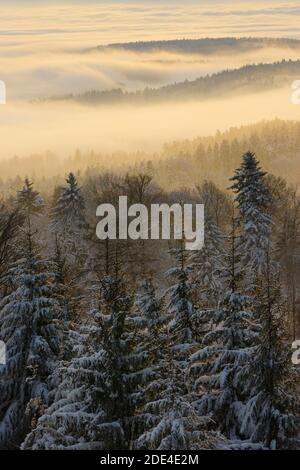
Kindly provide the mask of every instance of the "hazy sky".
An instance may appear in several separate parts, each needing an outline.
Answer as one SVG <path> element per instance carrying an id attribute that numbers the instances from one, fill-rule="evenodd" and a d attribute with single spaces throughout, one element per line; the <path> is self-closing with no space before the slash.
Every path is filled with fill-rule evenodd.
<path id="1" fill-rule="evenodd" d="M 75 0 L 63 0 L 59 2 L 50 0 L 23 0 L 5 1 L 1 0 L 0 13 L 0 35 L 5 43 L 29 42 L 52 43 L 53 47 L 59 41 L 65 45 L 84 46 L 119 41 L 166 38 L 241 35 L 254 35 L 300 37 L 299 21 L 300 17 L 300 5 L 298 0 L 247 1 L 209 0 L 194 1 L 190 0 L 179 1 L 173 0 L 154 1 L 136 0 L 123 1 Z"/>

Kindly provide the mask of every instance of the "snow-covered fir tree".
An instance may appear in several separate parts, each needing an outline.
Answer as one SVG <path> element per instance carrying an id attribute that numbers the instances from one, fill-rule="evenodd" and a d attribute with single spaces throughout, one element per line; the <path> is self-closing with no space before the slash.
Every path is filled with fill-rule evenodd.
<path id="1" fill-rule="evenodd" d="M 296 390 L 299 385 L 299 375 L 291 361 L 291 353 L 288 338 L 288 314 L 285 302 L 282 297 L 278 273 L 272 272 L 271 263 L 267 253 L 267 272 L 264 281 L 257 290 L 255 301 L 256 316 L 259 324 L 259 335 L 248 366 L 247 381 L 247 387 L 250 397 L 246 404 L 241 429 L 242 433 L 254 442 L 259 443 L 266 448 L 273 449 L 293 449 L 298 448 L 300 441 L 299 427 L 300 423 L 300 405 Z"/>
<path id="2" fill-rule="evenodd" d="M 238 268 L 240 252 L 237 245 L 236 226 L 235 218 L 233 216 L 232 225 L 232 232 L 230 236 L 230 246 L 227 263 L 227 290 L 219 307 L 215 309 L 209 309 L 195 312 L 193 319 L 195 323 L 207 323 L 211 325 L 211 329 L 204 336 L 198 350 L 191 355 L 190 362 L 189 377 L 192 388 L 198 397 L 195 403 L 196 408 L 201 415 L 210 415 L 216 424 L 218 429 L 229 439 L 234 439 L 240 437 L 240 421 L 244 411 L 244 402 L 248 396 L 245 387 L 245 377 L 255 335 L 254 331 L 249 327 L 253 321 L 251 312 L 247 310 L 248 298 L 239 290 L 239 283 L 242 278 Z"/>
<path id="3" fill-rule="evenodd" d="M 194 311 L 190 280 L 191 267 L 187 263 L 187 254 L 183 247 L 183 239 L 180 243 L 179 249 L 175 250 L 176 266 L 168 270 L 167 276 L 176 282 L 167 290 L 166 295 L 169 300 L 167 307 L 167 309 L 172 318 L 169 325 L 170 333 L 173 336 L 174 342 L 179 353 L 182 352 L 184 357 L 193 340 L 193 331 L 191 319 Z"/>
<path id="4" fill-rule="evenodd" d="M 20 246 L 21 257 L 11 268 L 13 283 L 13 290 L 0 302 L 0 339 L 5 342 L 7 350 L 7 360 L 5 365 L 0 367 L 0 448 L 12 448 L 16 447 L 24 435 L 30 428 L 33 410 L 36 414 L 36 407 L 43 408 L 43 404 L 47 402 L 48 389 L 47 380 L 55 365 L 58 352 L 57 332 L 54 324 L 53 313 L 55 309 L 55 302 L 52 296 L 52 292 L 49 273 L 39 255 L 38 248 L 29 224 L 28 230 L 24 230 Z"/>
<path id="5" fill-rule="evenodd" d="M 85 218 L 85 203 L 79 186 L 76 177 L 73 173 L 70 173 L 66 180 L 68 186 L 60 188 L 56 195 L 51 215 L 52 219 L 51 227 L 53 231 L 64 237 L 72 236 L 74 238 L 79 238 L 83 236 L 87 228 L 87 224 Z"/>
<path id="6" fill-rule="evenodd" d="M 166 450 L 189 450 L 211 449 L 215 448 L 221 439 L 220 435 L 209 430 L 209 423 L 206 417 L 200 415 L 194 407 L 193 398 L 187 391 L 185 386 L 181 368 L 179 368 L 178 364 L 173 358 L 171 354 L 164 350 L 162 345 L 161 350 L 161 357 L 158 368 L 156 371 L 156 379 L 151 384 L 154 392 L 152 397 L 147 402 L 143 410 L 144 414 L 147 418 L 147 424 L 143 433 L 141 433 L 135 443 L 135 449 Z M 165 345 L 171 347 L 167 342 Z"/>
<path id="7" fill-rule="evenodd" d="M 133 299 L 131 293 L 126 290 L 124 277 L 117 273 L 114 277 L 107 276 L 102 280 L 101 293 L 101 308 L 92 310 L 93 321 L 90 326 L 84 354 L 72 360 L 68 366 L 61 371 L 62 380 L 58 388 L 54 402 L 39 421 L 37 427 L 27 438 L 22 447 L 36 449 L 130 449 L 139 429 L 138 409 L 143 401 L 145 383 L 150 379 L 151 371 L 148 367 L 150 356 L 141 341 L 141 337 L 135 327 L 135 322 L 130 319 Z"/>
<path id="8" fill-rule="evenodd" d="M 0 287 L 0 298 L 8 293 L 11 282 L 10 278 L 9 267 L 16 258 L 18 250 L 16 241 L 20 232 L 20 228 L 24 222 L 24 216 L 18 208 L 10 208 L 5 205 L 0 203 Z"/>
<path id="9" fill-rule="evenodd" d="M 168 318 L 165 311 L 163 299 L 159 299 L 156 294 L 155 288 L 151 279 L 147 278 L 141 282 L 138 288 L 135 302 L 137 313 L 137 321 L 148 329 L 149 333 L 160 331 L 162 327 L 166 324 L 167 318 Z"/>
<path id="10" fill-rule="evenodd" d="M 231 187 L 236 194 L 236 200 L 240 215 L 239 221 L 242 229 L 240 238 L 241 250 L 241 265 L 247 268 L 248 273 L 247 278 L 251 284 L 256 282 L 255 277 L 263 273 L 266 268 L 266 254 L 270 232 L 271 224 L 271 220 L 268 214 L 268 207 L 270 203 L 270 193 L 264 180 L 266 173 L 262 171 L 258 161 L 253 153 L 247 151 L 242 158 L 242 165 L 235 171 L 235 175 L 230 179 L 234 182 Z"/>
<path id="11" fill-rule="evenodd" d="M 191 351 L 195 346 L 194 333 L 191 321 L 193 314 L 193 304 L 191 298 L 191 289 L 189 281 L 190 268 L 185 264 L 187 256 L 181 243 L 179 248 L 175 254 L 177 263 L 167 274 L 176 280 L 175 284 L 166 292 L 169 300 L 166 306 L 166 314 L 157 315 L 166 319 L 166 324 L 156 336 L 159 340 L 158 354 L 154 362 L 154 377 L 146 390 L 148 399 L 144 408 L 148 421 L 144 431 L 136 441 L 136 448 L 143 449 L 173 450 L 214 448 L 220 438 L 219 435 L 208 430 L 208 424 L 206 416 L 200 416 L 194 406 L 194 394 L 189 392 L 186 379 L 187 360 Z M 148 294 L 148 300 L 154 296 Z M 152 300 L 148 305 L 154 305 Z"/>
<path id="12" fill-rule="evenodd" d="M 181 450 L 190 449 L 213 448 L 218 440 L 217 436 L 207 430 L 207 423 L 205 418 L 199 416 L 194 407 L 190 396 L 185 386 L 184 379 L 184 371 L 176 353 L 176 343 L 174 346 L 174 337 L 169 334 L 168 325 L 170 314 L 166 313 L 164 306 L 157 298 L 152 284 L 148 282 L 144 282 L 138 295 L 138 303 L 142 318 L 147 320 L 148 327 L 146 335 L 147 340 L 150 340 L 153 359 L 151 366 L 151 379 L 145 387 L 146 402 L 139 413 L 140 434 L 135 443 L 135 449 Z"/>

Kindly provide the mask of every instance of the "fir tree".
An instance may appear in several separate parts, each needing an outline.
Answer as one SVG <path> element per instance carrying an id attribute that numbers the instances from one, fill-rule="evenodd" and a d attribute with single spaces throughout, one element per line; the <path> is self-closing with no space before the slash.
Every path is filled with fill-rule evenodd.
<path id="1" fill-rule="evenodd" d="M 180 244 L 180 248 L 175 253 L 177 264 L 174 268 L 172 268 L 167 272 L 167 276 L 175 279 L 175 283 L 167 290 L 166 294 L 169 298 L 167 309 L 172 318 L 169 325 L 170 332 L 173 337 L 173 341 L 179 351 L 181 348 L 181 352 L 185 355 L 185 351 L 189 344 L 191 344 L 193 340 L 193 331 L 191 319 L 194 309 L 192 299 L 191 287 L 189 278 L 191 270 L 190 266 L 187 265 L 187 254 L 183 247 L 183 239 Z"/>
<path id="2" fill-rule="evenodd" d="M 66 179 L 67 185 L 66 187 L 60 189 L 57 199 L 52 210 L 52 229 L 57 233 L 65 237 L 71 236 L 75 238 L 78 237 L 82 237 L 83 233 L 88 228 L 85 220 L 85 205 L 83 197 L 81 193 L 81 188 L 79 188 L 77 180 L 74 174 L 70 173 Z"/>
<path id="3" fill-rule="evenodd" d="M 149 331 L 154 328 L 156 344 L 156 352 L 152 366 L 152 379 L 146 388 L 145 392 L 147 399 L 142 411 L 144 431 L 135 442 L 135 448 L 142 449 L 175 450 L 213 448 L 218 440 L 217 436 L 207 430 L 207 424 L 206 419 L 198 414 L 193 405 L 193 397 L 189 392 L 186 386 L 185 373 L 186 358 L 191 347 L 192 335 L 190 323 L 190 315 L 192 311 L 192 305 L 189 298 L 189 292 L 187 278 L 187 272 L 184 267 L 184 253 L 180 251 L 180 266 L 171 272 L 177 276 L 179 281 L 171 290 L 171 299 L 168 314 L 163 314 L 155 300 L 151 289 L 144 293 L 140 302 L 150 317 Z M 153 312 L 155 312 L 155 318 L 161 318 L 159 330 L 157 321 L 153 321 Z M 168 324 L 169 316 L 174 319 Z"/>
<path id="4" fill-rule="evenodd" d="M 166 313 L 164 310 L 164 303 L 162 299 L 158 299 L 151 279 L 145 279 L 140 285 L 137 292 L 135 306 L 136 304 L 137 316 L 138 322 L 146 328 L 148 329 L 149 333 L 153 333 L 155 336 L 155 333 L 160 331 L 163 326 L 165 326 L 167 319 Z"/>
<path id="5" fill-rule="evenodd" d="M 101 310 L 94 309 L 92 315 L 94 320 L 90 327 L 84 355 L 72 360 L 69 366 L 61 372 L 62 381 L 58 388 L 54 403 L 39 421 L 37 427 L 27 438 L 22 447 L 36 449 L 127 449 L 131 447 L 139 427 L 136 417 L 137 410 L 143 400 L 143 384 L 149 380 L 150 371 L 147 367 L 149 356 L 135 327 L 134 319 L 129 319 L 132 306 L 132 296 L 127 291 L 122 276 L 117 273 L 114 277 L 105 277 L 102 281 Z"/>
<path id="6" fill-rule="evenodd" d="M 259 324 L 259 336 L 248 367 L 247 382 L 250 398 L 246 405 L 241 427 L 242 433 L 250 438 L 253 442 L 257 442 L 270 449 L 296 449 L 299 445 L 299 426 L 300 422 L 299 403 L 296 390 L 299 385 L 299 378 L 291 362 L 291 355 L 288 337 L 287 309 L 282 298 L 278 274 L 272 273 L 270 259 L 267 253 L 267 271 L 264 284 L 257 291 L 255 300 L 256 314 Z"/>
<path id="7" fill-rule="evenodd" d="M 43 201 L 39 193 L 33 189 L 33 183 L 26 178 L 22 190 L 17 192 L 17 204 L 26 216 L 28 218 L 35 215 L 39 215 L 43 208 Z"/>
<path id="8" fill-rule="evenodd" d="M 47 378 L 55 365 L 58 351 L 57 334 L 54 324 L 52 314 L 55 302 L 51 295 L 51 286 L 48 275 L 38 254 L 38 249 L 31 230 L 24 232 L 22 250 L 23 258 L 17 261 L 11 269 L 14 281 L 14 290 L 1 301 L 0 308 L 0 334 L 7 347 L 7 363 L 0 368 L 0 448 L 6 448 L 15 447 L 29 427 L 30 413 L 29 409 L 31 400 L 39 401 L 45 404 L 48 395 Z"/>
<path id="9" fill-rule="evenodd" d="M 256 280 L 255 277 L 263 273 L 266 268 L 266 253 L 270 232 L 271 220 L 268 214 L 268 207 L 270 203 L 270 195 L 264 180 L 266 173 L 261 170 L 258 161 L 253 153 L 248 152 L 244 154 L 241 166 L 236 170 L 235 175 L 230 179 L 234 182 L 231 188 L 236 194 L 236 200 L 240 214 L 240 222 L 242 229 L 240 241 L 241 247 L 241 262 L 242 266 L 247 267 L 249 283 L 253 284 Z"/>
<path id="10" fill-rule="evenodd" d="M 228 280 L 227 278 L 228 287 L 220 306 L 216 309 L 210 309 L 196 312 L 194 316 L 194 322 L 210 323 L 211 329 L 203 337 L 200 349 L 191 355 L 189 375 L 193 389 L 198 396 L 196 407 L 201 415 L 209 414 L 217 424 L 217 428 L 228 438 L 235 438 L 240 436 L 239 425 L 247 394 L 245 387 L 245 377 L 247 365 L 252 349 L 253 338 L 255 334 L 249 326 L 253 321 L 252 315 L 247 309 L 248 298 L 238 290 L 241 277 L 237 267 L 239 258 L 239 252 L 237 247 L 236 224 L 233 216 L 232 225 L 232 232 L 230 236 L 230 249 L 227 264 Z"/>
<path id="11" fill-rule="evenodd" d="M 0 203 L 0 282 L 1 286 L 0 291 L 0 298 L 8 293 L 11 283 L 9 271 L 9 267 L 17 257 L 17 245 L 16 241 L 20 231 L 20 227 L 24 224 L 24 216 L 18 208 L 11 209 Z"/>

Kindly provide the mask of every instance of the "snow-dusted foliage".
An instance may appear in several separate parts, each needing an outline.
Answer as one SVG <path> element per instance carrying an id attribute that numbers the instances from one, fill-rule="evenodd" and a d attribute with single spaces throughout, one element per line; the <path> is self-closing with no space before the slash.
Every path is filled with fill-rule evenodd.
<path id="1" fill-rule="evenodd" d="M 102 281 L 101 311 L 94 309 L 91 313 L 94 320 L 91 325 L 84 354 L 72 360 L 69 366 L 61 371 L 62 380 L 58 388 L 54 402 L 39 421 L 37 427 L 27 438 L 23 448 L 41 449 L 126 449 L 131 448 L 133 440 L 139 429 L 139 415 L 137 411 L 143 402 L 143 384 L 149 382 L 152 370 L 148 368 L 149 356 L 147 350 L 141 342 L 142 333 L 137 332 L 134 319 L 129 319 L 133 300 L 131 294 L 126 291 L 124 280 L 117 273 L 115 277 L 105 277 Z"/>
<path id="2" fill-rule="evenodd" d="M 193 389 L 197 395 L 196 407 L 200 414 L 204 415 L 209 414 L 216 423 L 218 428 L 229 438 L 239 437 L 239 426 L 240 416 L 243 412 L 244 402 L 246 397 L 245 384 L 245 375 L 251 352 L 254 333 L 250 327 L 253 320 L 251 312 L 247 308 L 248 299 L 238 289 L 238 278 L 236 270 L 236 262 L 238 257 L 237 244 L 235 233 L 235 225 L 233 219 L 233 228 L 231 236 L 231 249 L 228 259 L 227 273 L 228 271 L 227 290 L 220 305 L 218 308 L 195 312 L 194 317 L 195 324 L 211 324 L 211 329 L 205 334 L 198 350 L 191 355 L 189 376 Z"/>
<path id="3" fill-rule="evenodd" d="M 146 431 L 139 436 L 135 443 L 135 449 L 166 450 L 197 450 L 206 448 L 211 449 L 215 447 L 217 442 L 220 438 L 218 434 L 208 430 L 208 420 L 200 415 L 195 409 L 190 395 L 185 390 L 181 370 L 176 370 L 176 364 L 172 361 L 168 361 L 166 355 L 165 363 L 161 362 L 161 373 L 158 377 L 157 381 L 152 384 L 155 391 L 155 399 L 149 400 L 144 408 L 144 412 L 148 415 L 148 425 L 152 424 Z"/>
<path id="4" fill-rule="evenodd" d="M 39 399 L 44 404 L 47 400 L 48 389 L 47 379 L 55 364 L 58 347 L 57 331 L 54 325 L 53 312 L 55 308 L 55 302 L 53 298 L 49 274 L 39 256 L 37 247 L 31 232 L 27 231 L 23 237 L 21 248 L 23 256 L 11 267 L 12 277 L 14 283 L 11 293 L 0 302 L 0 339 L 5 342 L 7 349 L 7 360 L 6 365 L 0 367 L 0 448 L 15 447 L 18 443 L 24 432 L 28 431 L 31 419 L 30 408 L 30 401 Z"/>
<path id="5" fill-rule="evenodd" d="M 85 216 L 85 203 L 81 191 L 74 173 L 70 173 L 66 179 L 67 185 L 66 187 L 59 188 L 56 194 L 51 216 L 52 218 L 52 222 L 51 226 L 53 231 L 65 237 L 69 236 L 76 237 L 82 237 L 87 227 Z"/>
<path id="6" fill-rule="evenodd" d="M 296 390 L 299 385 L 299 375 L 291 362 L 290 347 L 288 342 L 287 315 L 286 307 L 281 295 L 278 275 L 272 273 L 268 270 L 266 280 L 257 292 L 255 302 L 256 315 L 259 325 L 259 336 L 248 366 L 247 381 L 247 387 L 250 397 L 246 404 L 241 425 L 241 432 L 254 442 L 260 443 L 265 447 L 271 449 L 294 449 L 299 447 L 300 411 L 300 405 Z"/>
<path id="7" fill-rule="evenodd" d="M 166 308 L 156 300 L 152 285 L 146 282 L 138 298 L 138 302 L 144 315 L 148 320 L 148 331 L 147 336 L 151 338 L 153 361 L 151 365 L 152 378 L 145 388 L 146 401 L 142 409 L 139 421 L 142 425 L 140 434 L 135 443 L 135 448 L 140 449 L 176 450 L 210 448 L 214 446 L 218 438 L 215 434 L 207 431 L 207 420 L 196 411 L 193 404 L 193 396 L 189 392 L 185 381 L 186 361 L 191 349 L 194 345 L 191 321 L 193 310 L 190 287 L 188 280 L 188 269 L 184 267 L 185 262 L 183 250 L 179 250 L 177 254 L 179 265 L 168 272 L 178 281 L 168 292 L 170 298 Z"/>
<path id="8" fill-rule="evenodd" d="M 222 275 L 224 270 L 225 254 L 224 240 L 217 226 L 214 222 L 212 216 L 207 212 L 205 216 L 205 224 L 204 247 L 200 250 L 192 252 L 189 259 L 189 264 L 192 268 L 191 279 L 193 296 L 197 305 L 203 308 L 217 306 L 221 296 L 223 289 Z"/>
<path id="9" fill-rule="evenodd" d="M 61 450 L 184 450 L 217 449 L 228 450 L 299 449 L 299 371 L 292 366 L 291 334 L 297 339 L 298 325 L 297 229 L 299 222 L 297 191 L 283 202 L 285 191 L 273 177 L 266 178 L 254 155 L 248 152 L 232 179 L 235 202 L 211 181 L 206 181 L 192 190 L 188 188 L 166 192 L 150 186 L 153 177 L 140 171 L 137 163 L 133 174 L 94 174 L 94 167 L 81 174 L 82 190 L 72 172 L 68 175 L 66 187 L 56 187 L 52 205 L 48 189 L 39 181 L 45 204 L 28 179 L 16 198 L 9 197 L 0 203 L 0 341 L 4 341 L 7 349 L 7 363 L 0 366 L 0 449 Z M 159 203 L 205 202 L 205 243 L 202 251 L 184 251 L 184 241 L 146 240 L 96 240 L 86 222 L 100 202 L 117 204 L 122 194 L 128 195 L 128 202 Z M 287 211 L 280 226 L 280 247 L 277 227 L 272 233 L 274 213 Z M 271 253 L 272 241 L 281 254 L 275 260 Z M 222 157 L 228 144 L 220 145 Z M 51 207 L 50 225 L 46 208 Z M 293 329 L 288 323 L 289 316 L 293 318 Z M 231 234 L 229 219 L 233 210 Z M 274 274 L 274 269 L 281 270 L 280 276 Z"/>
<path id="10" fill-rule="evenodd" d="M 241 248 L 241 264 L 248 269 L 248 276 L 253 278 L 258 274 L 262 274 L 266 268 L 266 254 L 269 241 L 271 222 L 270 216 L 268 214 L 268 207 L 270 203 L 270 195 L 266 184 L 264 180 L 266 173 L 261 170 L 258 161 L 253 153 L 248 152 L 243 155 L 242 165 L 236 171 L 232 178 L 233 184 L 231 188 L 236 194 L 236 201 L 240 212 L 241 236 L 240 240 Z"/>
<path id="11" fill-rule="evenodd" d="M 148 329 L 149 333 L 160 331 L 162 327 L 166 324 L 167 317 L 166 312 L 164 308 L 164 304 L 163 300 L 157 297 L 153 283 L 151 279 L 144 279 L 140 284 L 137 291 L 136 300 L 135 304 L 137 312 L 137 318 L 134 320 L 139 322 L 140 325 Z"/>
<path id="12" fill-rule="evenodd" d="M 191 267 L 187 265 L 187 254 L 183 248 L 183 243 L 181 243 L 180 249 L 175 252 L 175 257 L 177 262 L 175 267 L 170 269 L 166 275 L 176 282 L 167 290 L 166 294 L 169 300 L 167 307 L 167 309 L 172 318 L 169 325 L 170 334 L 173 336 L 173 342 L 183 354 L 185 349 L 189 347 L 193 340 L 193 330 L 191 318 L 194 312 L 194 308 L 192 300 L 192 296 L 190 279 Z"/>

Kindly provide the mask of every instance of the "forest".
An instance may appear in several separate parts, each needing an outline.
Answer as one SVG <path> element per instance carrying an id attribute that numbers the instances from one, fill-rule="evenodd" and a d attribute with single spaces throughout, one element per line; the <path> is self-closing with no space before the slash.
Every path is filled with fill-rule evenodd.
<path id="1" fill-rule="evenodd" d="M 129 92 L 120 88 L 113 89 L 106 91 L 91 90 L 77 95 L 72 94 L 68 95 L 55 96 L 47 100 L 43 99 L 37 100 L 37 102 L 53 101 L 71 101 L 88 104 L 98 105 L 112 103 L 135 104 L 152 104 L 158 101 L 196 99 L 207 100 L 224 96 L 230 96 L 245 93 L 269 91 L 277 88 L 284 87 L 287 83 L 291 83 L 299 77 L 300 65 L 300 60 L 284 60 L 273 63 L 262 63 L 250 65 L 245 65 L 237 69 L 225 70 L 211 74 L 206 75 L 195 80 L 185 80 L 184 82 L 172 84 L 157 88 L 147 88 L 133 92 Z"/>
<path id="2" fill-rule="evenodd" d="M 0 215 L 0 339 L 6 344 L 6 364 L 0 366 L 0 449 L 46 450 L 95 449 L 100 450 L 299 449 L 299 368 L 292 363 L 292 343 L 300 333 L 299 261 L 300 249 L 300 198 L 294 181 L 268 169 L 278 161 L 291 161 L 299 148 L 299 124 L 276 121 L 229 131 L 212 137 L 168 144 L 157 161 L 140 159 L 135 165 L 121 164 L 111 171 L 100 164 L 80 169 L 81 152 L 65 176 L 36 177 L 36 181 L 28 175 L 2 180 Z M 127 195 L 129 203 L 202 203 L 205 207 L 205 242 L 203 250 L 185 251 L 184 240 L 99 240 L 96 236 L 96 208 L 102 202 L 116 204 L 120 195 Z M 177 170 L 180 164 L 195 174 L 187 186 Z M 214 179 L 205 169 L 205 156 L 221 176 Z M 281 138 L 288 129 L 289 145 L 284 154 L 280 150 L 285 143 Z"/>
<path id="3" fill-rule="evenodd" d="M 184 39 L 143 41 L 139 41 L 127 43 L 114 43 L 104 46 L 98 46 L 97 50 L 116 49 L 147 52 L 160 51 L 180 52 L 205 55 L 225 53 L 232 54 L 239 52 L 252 51 L 257 51 L 268 48 L 278 48 L 296 50 L 300 49 L 300 43 L 299 39 L 276 37 L 250 37 L 225 37 L 217 38 L 211 37 L 196 39 Z"/>
<path id="4" fill-rule="evenodd" d="M 253 124 L 230 128 L 223 132 L 219 131 L 212 135 L 166 142 L 155 152 L 144 149 L 136 151 L 121 151 L 109 152 L 98 150 L 92 148 L 84 149 L 79 148 L 68 156 L 63 157 L 53 152 L 40 152 L 27 155 L 23 154 L 0 160 L 0 193 L 12 195 L 17 191 L 26 177 L 34 180 L 36 188 L 49 196 L 55 187 L 64 184 L 64 175 L 73 172 L 80 174 L 81 178 L 85 179 L 99 173 L 111 173 L 124 176 L 128 172 L 150 172 L 157 184 L 163 188 L 175 190 L 183 188 L 192 189 L 205 180 L 211 180 L 222 189 L 226 189 L 228 185 L 228 180 L 239 163 L 241 155 L 245 148 L 255 149 L 264 167 L 268 172 L 286 179 L 289 184 L 296 185 L 299 180 L 299 171 L 298 158 L 300 151 L 300 128 L 299 121 L 288 121 L 276 119 L 270 121 L 264 121 Z"/>

